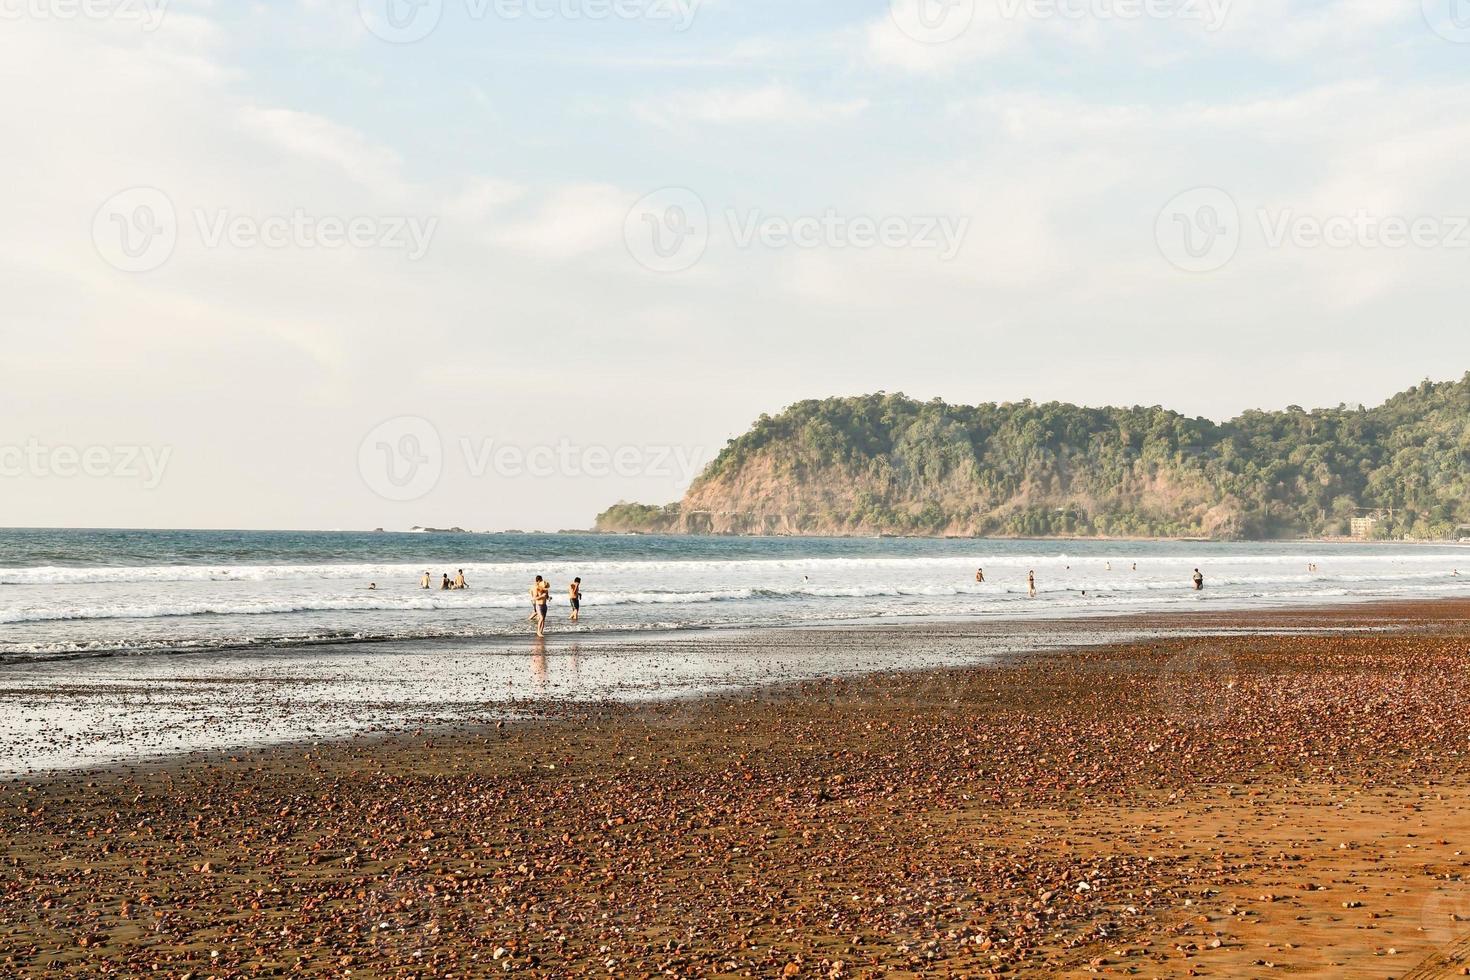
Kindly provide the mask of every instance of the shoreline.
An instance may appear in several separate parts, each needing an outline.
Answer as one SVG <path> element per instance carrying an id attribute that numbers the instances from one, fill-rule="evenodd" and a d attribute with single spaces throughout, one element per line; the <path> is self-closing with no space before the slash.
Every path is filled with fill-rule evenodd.
<path id="1" fill-rule="evenodd" d="M 1404 974 L 1470 930 L 1470 742 L 1463 725 L 1470 602 L 1380 604 L 1371 611 L 1209 617 L 1190 626 L 1312 631 L 1165 636 L 1014 657 L 976 666 L 821 678 L 674 701 L 566 704 L 557 716 L 281 747 L 0 783 L 0 827 L 11 847 L 0 869 L 0 961 L 16 976 L 161 970 L 227 977 L 286 972 L 320 976 L 644 975 L 754 976 L 1087 975 L 1379 977 Z M 946 628 L 935 642 L 959 642 L 972 628 Z"/>
<path id="2" fill-rule="evenodd" d="M 1132 543 L 1167 542 L 1270 544 L 1304 543 L 1335 544 L 1467 544 L 1455 539 L 1365 539 L 1348 536 L 1263 538 L 1190 536 L 1178 537 L 1114 535 L 918 535 L 879 533 L 816 535 L 812 534 L 722 534 L 673 531 L 602 530 L 595 528 L 522 529 L 384 528 L 294 528 L 257 527 L 146 527 L 124 526 L 66 527 L 48 525 L 0 525 L 0 531 L 84 533 L 154 533 L 212 533 L 356 535 L 403 534 L 444 536 L 452 538 L 491 535 L 536 537 L 541 536 L 646 536 L 736 538 L 826 538 L 834 540 L 893 539 L 899 540 L 1128 542 Z"/>
<path id="3" fill-rule="evenodd" d="M 17 662 L 0 667 L 0 780 L 52 772 L 98 772 L 110 766 L 158 763 L 275 746 L 318 745 L 410 730 L 432 730 L 582 709 L 589 705 L 649 703 L 718 694 L 754 695 L 804 681 L 978 666 L 1042 655 L 1169 638 L 1389 631 L 1430 617 L 1449 622 L 1470 600 L 1344 601 L 1322 605 L 1200 609 L 1027 617 L 889 618 L 878 621 L 549 634 L 543 641 L 529 635 L 305 644 L 86 656 L 84 672 L 69 657 Z"/>
<path id="4" fill-rule="evenodd" d="M 876 539 L 973 542 L 994 541 L 1029 541 L 1042 542 L 1260 544 L 1385 545 L 1441 545 L 1470 547 L 1470 542 L 1457 539 L 1367 539 L 1348 536 L 1325 537 L 1247 538 L 1188 536 L 1178 537 L 1091 535 L 1038 536 L 989 534 L 985 535 L 914 535 L 885 533 L 871 534 L 761 534 L 694 532 L 671 530 L 599 530 L 594 528 L 582 531 L 534 532 L 512 531 L 491 531 L 467 532 L 478 534 L 558 534 L 577 535 L 694 538 L 833 540 L 863 540 Z"/>
<path id="5" fill-rule="evenodd" d="M 597 625 L 578 624 L 571 630 L 558 621 L 558 631 L 545 637 L 592 642 L 728 632 L 801 630 L 806 629 L 879 629 L 927 623 L 940 626 L 982 623 L 1033 624 L 1220 615 L 1271 614 L 1277 611 L 1325 612 L 1337 608 L 1369 608 L 1380 605 L 1455 602 L 1459 597 L 1449 592 L 1412 597 L 1365 593 L 1300 596 L 1228 596 L 1218 599 L 1212 590 L 1207 600 L 1212 610 L 1108 608 L 1105 604 L 1120 594 L 1098 590 L 1095 597 L 1101 603 L 1094 610 L 1076 606 L 1063 612 L 1040 602 L 1034 615 L 1025 613 L 1026 605 L 964 614 L 921 612 L 779 621 L 685 623 L 670 627 L 647 624 Z M 154 647 L 104 647 L 85 650 L 32 653 L 0 653 L 0 679 L 7 667 L 65 661 L 125 657 L 210 655 L 225 653 L 260 653 L 327 647 L 385 644 L 436 646 L 509 646 L 530 637 L 522 632 L 488 632 L 471 634 L 379 635 L 277 637 L 251 642 L 222 642 L 217 645 L 162 645 Z M 1180 585 L 1170 601 L 1180 603 L 1198 600 L 1199 595 Z M 1078 593 L 1078 589 L 1044 591 L 1047 596 Z M 1001 589 L 1019 600 L 1023 589 Z M 588 610 L 596 610 L 596 603 L 587 603 Z"/>

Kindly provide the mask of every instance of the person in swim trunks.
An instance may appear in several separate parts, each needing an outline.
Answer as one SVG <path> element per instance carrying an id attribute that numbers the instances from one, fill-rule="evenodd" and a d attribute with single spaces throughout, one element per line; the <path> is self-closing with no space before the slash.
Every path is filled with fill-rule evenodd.
<path id="1" fill-rule="evenodd" d="M 542 581 L 542 576 L 537 575 L 531 588 L 530 593 L 532 600 L 532 612 L 527 618 L 528 622 L 534 621 L 537 617 L 538 613 L 537 602 L 537 597 Z"/>
<path id="2" fill-rule="evenodd" d="M 533 605 L 536 611 L 537 637 L 543 637 L 548 610 L 550 591 L 550 583 L 538 575 L 532 590 Z"/>
<path id="3" fill-rule="evenodd" d="M 572 622 L 577 622 L 579 617 L 581 594 L 581 581 L 580 577 L 575 577 L 569 587 L 569 602 L 571 610 L 569 620 Z"/>

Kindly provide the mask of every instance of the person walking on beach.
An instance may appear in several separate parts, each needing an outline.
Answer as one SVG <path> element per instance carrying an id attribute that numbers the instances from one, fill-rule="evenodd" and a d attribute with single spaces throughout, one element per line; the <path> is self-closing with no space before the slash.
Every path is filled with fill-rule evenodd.
<path id="1" fill-rule="evenodd" d="M 431 588 L 431 577 L 429 571 L 425 570 L 423 573 L 421 581 L 421 589 L 427 590 Z"/>
<path id="2" fill-rule="evenodd" d="M 1195 591 L 1202 591 L 1204 587 L 1204 578 L 1200 570 L 1196 568 L 1193 574 L 1193 583 Z"/>
<path id="3" fill-rule="evenodd" d="M 532 589 L 532 596 L 536 614 L 537 637 L 544 637 L 544 631 L 548 610 L 550 590 L 550 583 L 538 575 L 536 582 Z"/>
<path id="4" fill-rule="evenodd" d="M 580 577 L 575 577 L 569 587 L 569 602 L 571 610 L 569 620 L 574 623 L 579 620 L 579 615 L 581 596 L 581 581 Z"/>
<path id="5" fill-rule="evenodd" d="M 1034 569 L 1028 572 L 1028 593 L 1029 597 L 1034 599 L 1037 594 Z"/>
<path id="6" fill-rule="evenodd" d="M 527 618 L 528 622 L 535 621 L 538 614 L 537 599 L 541 586 L 543 580 L 541 575 L 537 575 L 530 590 L 532 601 L 532 612 Z"/>

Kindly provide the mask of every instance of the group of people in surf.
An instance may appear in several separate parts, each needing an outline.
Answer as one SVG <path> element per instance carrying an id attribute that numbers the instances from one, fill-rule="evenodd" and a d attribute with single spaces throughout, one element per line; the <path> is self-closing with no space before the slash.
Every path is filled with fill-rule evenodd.
<path id="1" fill-rule="evenodd" d="M 439 589 L 443 591 L 460 590 L 468 589 L 463 569 L 460 569 L 452 580 L 447 573 L 443 574 Z M 420 589 L 427 590 L 433 588 L 431 575 L 429 571 L 425 570 L 422 575 Z"/>
<path id="2" fill-rule="evenodd" d="M 1034 570 L 1029 570 L 1027 576 L 1027 589 L 1029 597 L 1034 599 L 1037 595 L 1036 579 Z M 1204 577 L 1199 568 L 1195 568 L 1191 580 L 1195 591 L 1202 591 L 1204 587 Z M 986 580 L 983 568 L 977 568 L 975 575 L 975 582 L 982 585 Z M 1112 572 L 1112 565 L 1110 561 L 1106 563 L 1106 570 Z M 1137 572 L 1137 563 L 1133 562 L 1131 570 Z M 1082 595 L 1087 596 L 1087 590 L 1081 590 Z M 1070 564 L 1066 568 L 1070 571 Z"/>
<path id="3" fill-rule="evenodd" d="M 527 621 L 536 623 L 536 636 L 544 636 L 552 585 L 542 575 L 537 575 L 531 588 L 532 611 Z M 576 623 L 580 618 L 580 606 L 583 595 L 581 578 L 576 576 L 568 586 L 568 598 L 570 609 L 569 622 Z M 445 572 L 438 588 L 442 591 L 464 590 L 469 588 L 462 568 L 453 579 Z M 425 591 L 434 588 L 431 572 L 424 570 L 419 587 Z M 369 583 L 368 590 L 377 590 L 376 583 Z"/>

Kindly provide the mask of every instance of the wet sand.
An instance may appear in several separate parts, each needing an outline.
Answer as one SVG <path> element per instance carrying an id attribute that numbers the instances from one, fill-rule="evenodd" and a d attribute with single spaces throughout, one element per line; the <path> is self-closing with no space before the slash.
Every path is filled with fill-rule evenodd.
<path id="1" fill-rule="evenodd" d="M 1178 622 L 1150 627 L 1124 617 L 1030 622 L 977 620 L 957 629 L 921 621 L 905 627 L 606 632 L 599 635 L 553 634 L 542 643 L 532 638 L 374 643 L 354 642 L 241 650 L 182 651 L 0 663 L 0 777 L 138 762 L 147 758 L 204 753 L 412 730 L 417 727 L 494 722 L 540 715 L 549 706 L 613 701 L 626 702 L 741 690 L 780 682 L 982 664 L 1041 650 L 1129 641 L 1180 629 Z"/>
<path id="2" fill-rule="evenodd" d="M 1013 975 L 1418 977 L 1460 975 L 1466 962 L 1437 962 L 1470 934 L 1470 602 L 1132 621 L 1132 629 L 1223 630 L 994 660 L 981 666 L 846 676 L 674 701 L 536 702 L 527 721 L 457 723 L 428 731 L 13 780 L 0 785 L 0 975 L 387 976 L 956 976 Z M 895 630 L 804 631 L 783 642 L 886 649 L 910 641 L 961 651 L 992 627 L 911 625 Z"/>

